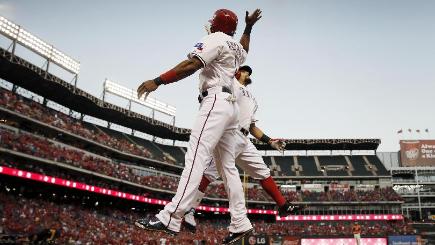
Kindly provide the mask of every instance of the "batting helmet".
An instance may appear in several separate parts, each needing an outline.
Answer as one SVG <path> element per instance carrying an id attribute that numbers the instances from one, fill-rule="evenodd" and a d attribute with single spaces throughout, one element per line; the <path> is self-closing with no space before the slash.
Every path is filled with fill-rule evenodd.
<path id="1" fill-rule="evenodd" d="M 213 17 L 210 21 L 211 24 L 210 29 L 211 33 L 218 32 L 222 32 L 228 35 L 233 36 L 235 33 L 237 26 L 238 22 L 238 18 L 236 14 L 230 10 L 226 9 L 220 9 L 215 12 Z"/>

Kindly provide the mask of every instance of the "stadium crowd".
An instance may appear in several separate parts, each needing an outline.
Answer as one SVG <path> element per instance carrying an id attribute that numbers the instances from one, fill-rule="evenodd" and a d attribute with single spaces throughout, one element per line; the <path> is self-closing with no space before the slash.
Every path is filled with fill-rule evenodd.
<path id="1" fill-rule="evenodd" d="M 13 92 L 0 88 L 0 105 L 6 108 L 45 123 L 59 128 L 99 143 L 124 152 L 147 158 L 152 158 L 170 163 L 174 162 L 164 158 L 160 159 L 155 157 L 148 149 L 138 144 L 134 144 L 126 139 L 114 137 L 96 128 L 87 128 L 82 122 L 64 114 L 48 108 L 35 101 L 23 97 L 13 93 Z"/>
<path id="2" fill-rule="evenodd" d="M 163 175 L 159 176 L 149 175 L 142 175 L 128 164 L 123 164 L 64 145 L 33 134 L 22 132 L 17 132 L 0 127 L 0 147 L 16 151 L 45 159 L 51 160 L 98 173 L 108 176 L 158 189 L 175 191 L 178 184 L 178 177 Z M 403 199 L 391 188 L 384 188 L 379 190 L 367 191 L 339 191 L 331 190 L 327 192 L 302 191 L 300 192 L 286 192 L 286 196 L 290 202 L 305 201 L 336 201 L 340 202 L 357 201 L 399 201 Z M 257 185 L 252 185 L 248 190 L 247 196 L 249 200 L 262 201 L 271 201 L 271 198 Z M 227 198 L 224 186 L 221 182 L 217 182 L 208 186 L 207 193 L 207 197 L 218 198 Z"/>
<path id="3" fill-rule="evenodd" d="M 18 237 L 24 237 L 36 233 L 42 229 L 55 229 L 59 232 L 57 240 L 58 244 L 162 244 L 162 239 L 166 240 L 166 244 L 190 244 L 194 241 L 204 241 L 208 244 L 218 244 L 227 232 L 225 228 L 227 224 L 224 220 L 218 220 L 198 219 L 198 230 L 194 235 L 184 230 L 177 237 L 169 237 L 160 233 L 154 233 L 146 232 L 137 228 L 133 225 L 133 221 L 144 214 L 131 210 L 120 210 L 108 206 L 100 207 L 91 207 L 74 203 L 59 202 L 44 200 L 37 198 L 27 198 L 20 195 L 6 193 L 3 190 L 0 194 L 1 229 L 2 233 Z M 329 222 L 325 221 L 319 222 L 269 222 L 252 220 L 256 234 L 301 236 L 305 237 L 322 236 L 348 236 L 352 234 L 351 227 L 353 222 Z M 403 221 L 360 221 L 363 236 L 380 236 L 398 234 L 414 234 L 414 229 Z"/>

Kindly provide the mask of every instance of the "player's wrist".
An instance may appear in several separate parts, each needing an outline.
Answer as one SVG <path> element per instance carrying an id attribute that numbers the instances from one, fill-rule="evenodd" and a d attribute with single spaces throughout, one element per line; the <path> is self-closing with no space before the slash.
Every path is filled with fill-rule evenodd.
<path id="1" fill-rule="evenodd" d="M 177 81 L 177 74 L 175 70 L 173 69 L 170 70 L 162 74 L 158 77 L 154 79 L 153 80 L 157 86 L 159 86 L 163 84 L 166 85 Z"/>
<path id="2" fill-rule="evenodd" d="M 246 24 L 243 34 L 246 35 L 250 35 L 252 30 L 253 25 L 251 24 Z"/>
<path id="3" fill-rule="evenodd" d="M 271 142 L 271 138 L 265 134 L 264 133 L 260 139 L 260 141 L 265 142 L 263 143 L 270 144 Z"/>
<path id="4" fill-rule="evenodd" d="M 161 78 L 160 76 L 154 79 L 153 80 L 156 85 L 159 86 L 163 84 L 165 84 Z"/>

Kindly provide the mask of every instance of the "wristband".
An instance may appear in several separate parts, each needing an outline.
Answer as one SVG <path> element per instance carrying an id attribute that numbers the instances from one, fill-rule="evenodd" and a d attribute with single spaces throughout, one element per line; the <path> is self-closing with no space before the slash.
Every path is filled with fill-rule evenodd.
<path id="1" fill-rule="evenodd" d="M 163 84 L 169 84 L 177 81 L 177 74 L 173 68 L 165 73 L 161 74 L 159 77 L 161 80 Z"/>
<path id="2" fill-rule="evenodd" d="M 260 137 L 260 141 L 264 142 L 265 143 L 269 144 L 269 143 L 271 139 L 271 138 L 264 134 L 263 134 L 261 138 Z"/>
<path id="3" fill-rule="evenodd" d="M 247 24 L 244 30 L 243 34 L 248 35 L 250 35 L 252 30 L 252 27 L 254 26 L 248 25 Z"/>
<path id="4" fill-rule="evenodd" d="M 159 86 L 163 84 L 164 84 L 164 83 L 160 76 L 154 79 L 153 80 L 157 86 Z"/>

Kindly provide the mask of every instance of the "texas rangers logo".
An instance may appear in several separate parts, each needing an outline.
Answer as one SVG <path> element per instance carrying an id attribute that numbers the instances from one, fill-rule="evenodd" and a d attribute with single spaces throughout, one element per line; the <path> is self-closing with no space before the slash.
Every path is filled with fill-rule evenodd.
<path id="1" fill-rule="evenodd" d="M 197 50 L 202 51 L 203 49 L 204 44 L 202 43 L 198 43 L 193 46 L 197 49 Z"/>

